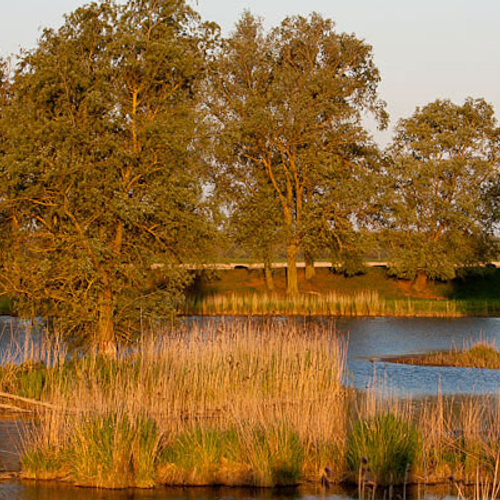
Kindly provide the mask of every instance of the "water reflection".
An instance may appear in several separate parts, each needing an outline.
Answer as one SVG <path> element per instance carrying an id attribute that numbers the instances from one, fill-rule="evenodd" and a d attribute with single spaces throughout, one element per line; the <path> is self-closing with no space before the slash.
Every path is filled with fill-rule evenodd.
<path id="1" fill-rule="evenodd" d="M 100 491 L 82 488 L 77 488 L 62 484 L 44 483 L 43 486 L 28 482 L 23 484 L 15 483 L 0 484 L 0 499 L 19 500 L 155 500 L 163 499 L 168 500 L 334 500 L 354 500 L 358 498 L 356 489 L 350 488 L 335 487 L 328 489 L 320 487 L 308 487 L 281 489 L 211 488 L 162 488 L 151 490 L 140 490 Z M 430 487 L 416 486 L 409 487 L 405 497 L 409 500 L 456 500 L 457 496 L 452 485 Z M 388 499 L 387 490 L 379 489 L 375 497 L 376 500 Z M 400 500 L 406 494 L 401 490 L 394 489 L 393 500 Z"/>

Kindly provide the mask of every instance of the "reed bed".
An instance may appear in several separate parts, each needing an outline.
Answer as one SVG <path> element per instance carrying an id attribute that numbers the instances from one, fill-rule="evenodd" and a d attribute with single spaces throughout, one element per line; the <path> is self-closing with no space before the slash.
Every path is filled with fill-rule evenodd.
<path id="1" fill-rule="evenodd" d="M 381 380 L 362 393 L 345 387 L 345 338 L 327 326 L 305 325 L 293 321 L 267 322 L 247 320 L 213 320 L 148 337 L 113 360 L 88 354 L 71 358 L 47 344 L 45 353 L 20 365 L 8 365 L 0 370 L 0 390 L 34 395 L 41 406 L 33 430 L 23 436 L 23 477 L 35 479 L 59 479 L 80 485 L 105 488 L 150 487 L 157 485 L 245 485 L 266 487 L 313 482 L 328 485 L 343 482 L 358 483 L 363 497 L 375 488 L 413 483 L 424 484 L 450 482 L 460 485 L 480 483 L 486 489 L 496 484 L 500 451 L 500 406 L 497 398 L 444 398 L 440 396 L 421 401 L 396 397 Z"/>
<path id="2" fill-rule="evenodd" d="M 344 371 L 344 349 L 342 337 L 326 328 L 306 328 L 290 323 L 275 325 L 246 322 L 230 323 L 215 322 L 203 327 L 194 325 L 176 333 L 165 331 L 160 337 L 146 339 L 116 361 L 90 355 L 72 360 L 62 360 L 50 367 L 25 362 L 16 372 L 10 367 L 0 379 L 3 389 L 22 391 L 33 384 L 34 373 L 43 374 L 43 384 L 37 396 L 56 410 L 42 411 L 37 427 L 24 441 L 23 473 L 25 477 L 67 479 L 77 484 L 101 487 L 151 486 L 155 484 L 243 484 L 263 486 L 294 484 L 305 478 L 315 479 L 324 463 L 342 462 L 342 443 L 345 433 L 345 389 L 341 384 Z"/>
<path id="3" fill-rule="evenodd" d="M 411 398 L 397 398 L 389 391 L 375 387 L 358 396 L 350 421 L 346 443 L 346 471 L 351 482 L 358 481 L 361 490 L 369 483 L 372 487 L 414 484 L 424 485 L 445 484 L 467 487 L 467 495 L 479 485 L 489 487 L 498 483 L 498 468 L 500 461 L 500 409 L 498 396 L 474 396 L 444 397 L 440 395 L 415 401 Z"/>
<path id="4" fill-rule="evenodd" d="M 290 295 L 274 293 L 219 293 L 188 296 L 181 311 L 185 315 L 265 315 L 340 316 L 355 317 L 378 316 L 419 317 L 451 317 L 474 316 L 488 316 L 500 314 L 500 301 L 466 300 L 398 299 L 387 299 L 382 297 L 375 291 L 362 291 L 353 294 L 329 293 L 322 294 L 314 293 L 303 293 L 295 295 Z"/>

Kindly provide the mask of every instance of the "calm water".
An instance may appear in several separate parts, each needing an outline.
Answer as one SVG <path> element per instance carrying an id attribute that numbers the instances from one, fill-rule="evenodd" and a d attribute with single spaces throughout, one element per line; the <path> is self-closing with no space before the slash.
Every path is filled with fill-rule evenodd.
<path id="1" fill-rule="evenodd" d="M 6 483 L 0 485 L 0 500 L 134 500 L 286 500 L 358 500 L 357 492 L 353 490 L 346 490 L 341 488 L 325 489 L 321 487 L 308 489 L 279 489 L 257 490 L 237 488 L 190 488 L 182 489 L 170 488 L 142 491 L 138 490 L 118 491 L 98 491 L 48 483 L 42 486 L 33 484 Z M 409 490 L 407 496 L 408 500 L 415 500 L 423 498 L 427 500 L 458 500 L 451 486 L 450 487 L 430 488 L 424 491 L 418 491 L 414 488 Z M 395 491 L 394 500 L 402 500 L 403 492 Z M 374 497 L 378 500 L 388 500 L 381 494 Z"/>
<path id="2" fill-rule="evenodd" d="M 500 371 L 414 366 L 396 364 L 384 361 L 386 357 L 409 354 L 416 354 L 462 346 L 466 343 L 481 340 L 493 341 L 500 348 L 500 318 L 417 319 L 385 318 L 346 318 L 335 320 L 335 327 L 348 341 L 348 382 L 361 390 L 373 383 L 387 385 L 400 394 L 416 397 L 436 394 L 440 390 L 445 394 L 497 394 L 500 384 Z M 139 491 L 98 492 L 90 489 L 80 489 L 62 485 L 23 483 L 0 483 L 0 500 L 78 500 L 82 499 L 139 500 L 167 499 L 172 500 L 256 500 L 278 499 L 287 500 L 346 500 L 357 498 L 356 492 L 339 489 L 331 490 L 314 489 L 308 490 L 268 490 L 264 491 L 214 488 L 166 489 Z M 13 318 L 0 318 L 0 359 L 21 359 L 26 349 L 26 340 L 38 335 L 36 329 L 26 333 L 25 325 L 19 325 Z M 18 420 L 0 419 L 0 471 L 17 469 L 16 437 L 30 424 Z M 437 490 L 429 489 L 425 492 L 410 492 L 408 499 L 424 498 L 428 500 L 456 498 L 452 489 L 441 488 Z M 200 322 L 208 321 L 203 318 L 191 318 L 187 321 Z M 242 319 L 226 319 L 220 321 L 242 321 Z M 333 321 L 325 319 L 314 319 L 321 322 Z M 284 321 L 283 317 L 274 321 Z M 12 350 L 13 340 L 16 347 Z"/>
<path id="3" fill-rule="evenodd" d="M 500 318 L 458 318 L 454 319 L 416 318 L 363 318 L 359 319 L 340 319 L 336 321 L 336 328 L 348 335 L 348 368 L 352 382 L 356 388 L 365 388 L 374 378 L 380 383 L 386 383 L 401 394 L 411 394 L 415 396 L 435 394 L 440 390 L 445 394 L 485 394 L 496 393 L 500 387 L 500 370 L 483 370 L 468 368 L 414 366 L 384 362 L 383 358 L 399 355 L 417 354 L 446 349 L 456 346 L 460 348 L 468 343 L 480 340 L 493 341 L 500 349 Z"/>

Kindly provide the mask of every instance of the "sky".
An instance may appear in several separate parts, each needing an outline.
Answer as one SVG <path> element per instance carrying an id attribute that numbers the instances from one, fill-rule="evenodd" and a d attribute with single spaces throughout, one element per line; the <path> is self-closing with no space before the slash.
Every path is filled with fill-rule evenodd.
<path id="1" fill-rule="evenodd" d="M 217 22 L 226 34 L 230 32 L 235 22 L 245 9 L 263 17 L 267 27 L 278 25 L 285 16 L 298 14 L 305 15 L 315 11 L 334 20 L 338 31 L 353 33 L 373 46 L 374 59 L 381 73 L 380 95 L 387 103 L 392 127 L 384 133 L 377 132 L 372 122 L 367 121 L 367 125 L 382 146 L 390 140 L 393 127 L 399 118 L 410 116 L 417 106 L 422 106 L 438 98 L 448 98 L 459 104 L 468 96 L 484 98 L 496 108 L 496 118 L 500 118 L 500 0 L 271 0 L 197 0 L 192 5 L 205 19 Z M 34 48 L 42 27 L 59 27 L 65 14 L 86 3 L 86 0 L 0 0 L 3 5 L 0 18 L 0 55 L 15 53 L 21 48 Z"/>

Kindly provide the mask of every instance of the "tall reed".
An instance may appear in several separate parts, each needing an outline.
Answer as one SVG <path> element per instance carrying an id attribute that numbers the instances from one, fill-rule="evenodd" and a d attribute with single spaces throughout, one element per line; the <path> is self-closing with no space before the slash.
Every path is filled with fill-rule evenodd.
<path id="1" fill-rule="evenodd" d="M 295 323 L 270 324 L 251 322 L 212 322 L 206 326 L 192 325 L 177 332 L 166 332 L 142 340 L 133 351 L 116 360 L 89 356 L 59 363 L 45 370 L 47 382 L 41 394 L 43 399 L 58 409 L 40 416 L 39 423 L 25 444 L 24 473 L 30 477 L 49 477 L 51 472 L 56 477 L 64 476 L 79 484 L 112 487 L 150 485 L 147 480 L 138 480 L 138 472 L 130 473 L 125 464 L 135 463 L 133 471 L 149 470 L 138 457 L 137 443 L 145 425 L 155 429 L 156 438 L 148 441 L 155 457 L 155 477 L 159 482 L 181 484 L 209 484 L 220 481 L 223 472 L 229 483 L 230 471 L 250 484 L 265 486 L 293 483 L 305 477 L 316 478 L 323 467 L 341 458 L 345 431 L 345 390 L 342 386 L 344 371 L 344 347 L 342 338 L 332 330 L 318 327 L 306 328 Z M 191 459 L 196 466 L 186 468 L 185 446 L 186 436 L 199 436 L 208 454 Z M 230 443 L 221 455 L 210 452 L 213 439 Z M 103 464 L 117 464 L 118 469 L 106 468 Z M 105 481 L 105 476 L 114 477 L 113 481 Z M 100 463 L 98 471 L 90 465 Z"/>
<path id="2" fill-rule="evenodd" d="M 500 313 L 500 301 L 450 300 L 410 299 L 386 299 L 379 296 L 378 292 L 369 290 L 348 294 L 328 292 L 324 294 L 314 293 L 304 293 L 290 296 L 276 293 L 218 293 L 187 297 L 181 312 L 188 315 L 198 314 L 203 315 L 301 315 L 324 316 L 344 316 L 355 317 L 366 316 L 437 317 L 457 317 L 471 315 L 487 316 Z"/>

